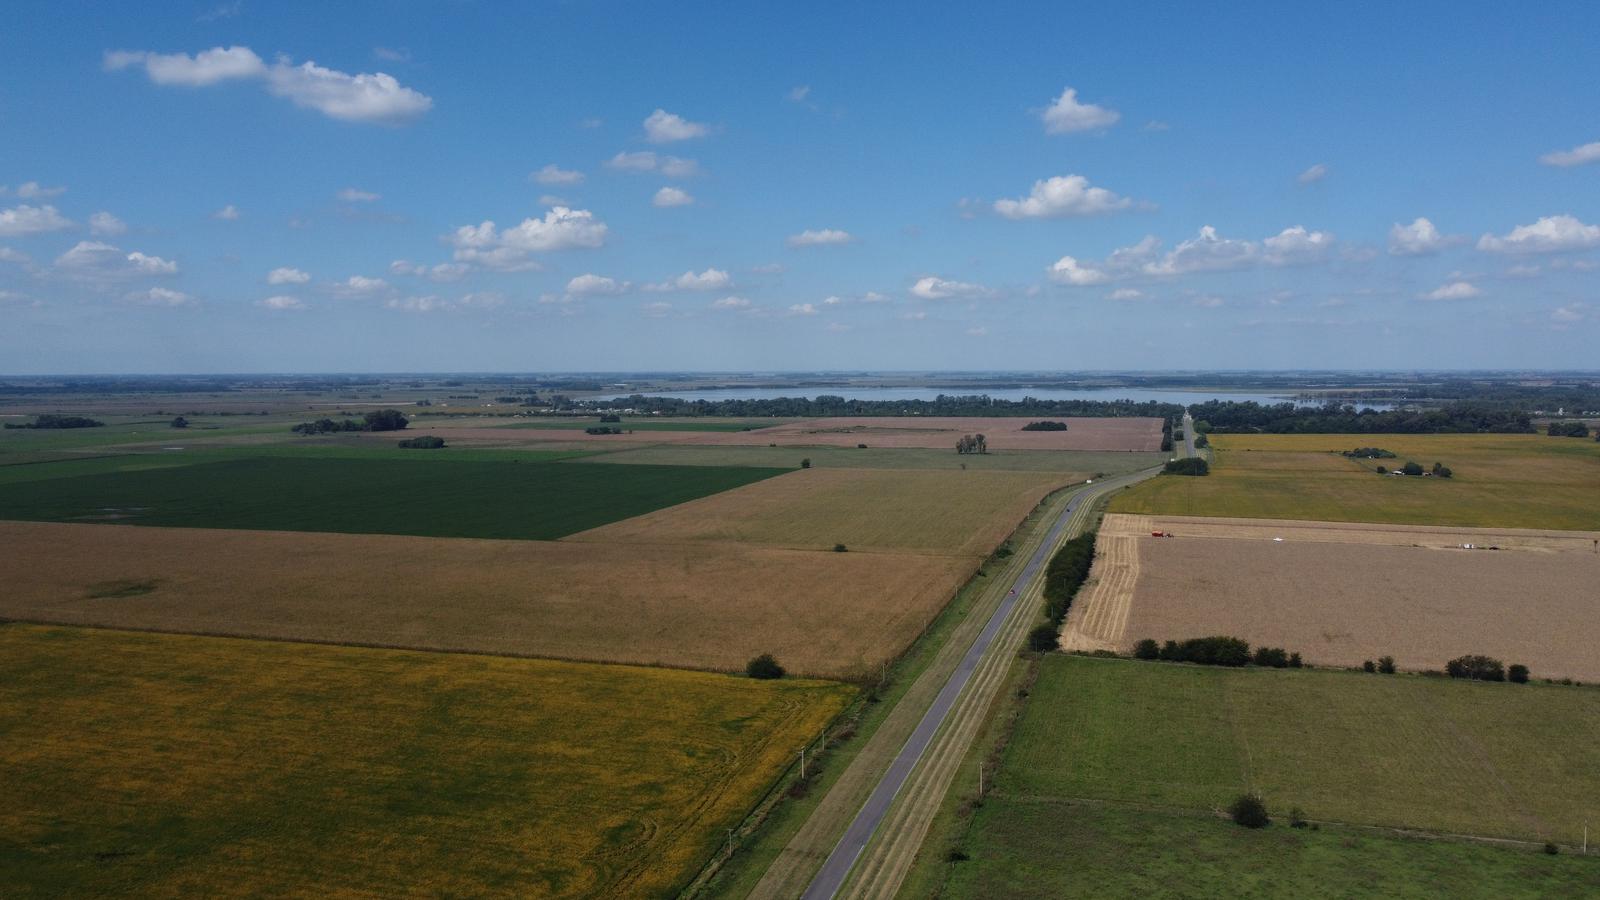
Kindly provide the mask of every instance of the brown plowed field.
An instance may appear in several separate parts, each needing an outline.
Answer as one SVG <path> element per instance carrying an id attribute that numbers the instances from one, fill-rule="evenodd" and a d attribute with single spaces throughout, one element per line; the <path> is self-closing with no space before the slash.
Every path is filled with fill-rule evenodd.
<path id="1" fill-rule="evenodd" d="M 0 617 L 37 621 L 429 649 L 456 650 L 730 670 L 761 652 L 772 652 L 793 672 L 838 677 L 874 670 L 914 638 L 974 569 L 970 557 L 818 552 L 719 544 L 670 546 L 460 539 L 43 523 L 0 522 Z"/>
<path id="2" fill-rule="evenodd" d="M 806 549 L 829 549 L 842 542 L 847 548 L 983 557 L 992 551 L 1051 490 L 1082 480 L 1082 476 L 1024 472 L 812 469 L 797 471 L 569 536 L 566 540 L 608 543 L 661 543 L 725 541 Z"/>
<path id="3" fill-rule="evenodd" d="M 1126 628 L 1114 638 L 1123 650 L 1140 638 L 1177 639 L 1213 634 L 1233 634 L 1252 642 L 1300 651 L 1311 663 L 1350 666 L 1391 654 L 1404 669 L 1440 669 L 1449 658 L 1479 652 L 1530 666 L 1535 676 L 1600 680 L 1600 555 L 1595 552 L 1600 533 L 1228 519 L 1107 516 L 1101 533 L 1126 536 L 1137 545 L 1139 575 Z M 1096 598 L 1091 591 L 1080 614 L 1093 617 Z M 1174 532 L 1174 538 L 1149 538 L 1150 529 Z"/>

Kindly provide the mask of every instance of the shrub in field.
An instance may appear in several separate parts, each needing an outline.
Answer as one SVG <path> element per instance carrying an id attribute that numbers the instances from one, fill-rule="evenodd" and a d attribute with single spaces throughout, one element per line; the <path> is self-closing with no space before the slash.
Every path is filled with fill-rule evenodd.
<path id="1" fill-rule="evenodd" d="M 1589 436 L 1590 430 L 1584 422 L 1578 421 L 1574 422 L 1551 422 L 1547 427 L 1547 435 L 1553 437 L 1574 437 L 1583 438 Z"/>
<path id="2" fill-rule="evenodd" d="M 397 410 L 390 408 L 365 413 L 363 430 L 375 432 L 384 431 L 403 430 L 408 427 L 409 421 L 404 414 Z"/>
<path id="3" fill-rule="evenodd" d="M 1303 664 L 1301 654 L 1297 652 L 1294 652 L 1289 655 L 1288 666 L 1290 668 L 1302 668 Z"/>
<path id="4" fill-rule="evenodd" d="M 622 421 L 620 415 L 614 414 L 602 414 L 599 418 L 600 423 L 619 423 Z"/>
<path id="5" fill-rule="evenodd" d="M 1451 469 L 1436 461 L 1433 466 L 1432 471 L 1433 476 L 1443 478 L 1448 478 L 1452 477 L 1453 473 Z"/>
<path id="6" fill-rule="evenodd" d="M 612 426 L 592 426 L 585 428 L 585 434 L 596 435 L 620 435 L 624 431 L 618 427 Z"/>
<path id="7" fill-rule="evenodd" d="M 1507 680 L 1514 683 L 1523 684 L 1529 682 L 1529 670 L 1527 666 L 1520 664 L 1513 664 L 1508 667 Z"/>
<path id="8" fill-rule="evenodd" d="M 1201 433 L 1197 435 L 1194 441 L 1194 446 L 1198 449 L 1202 449 L 1209 446 L 1209 440 L 1206 434 Z"/>
<path id="9" fill-rule="evenodd" d="M 858 443 L 857 448 L 860 449 L 867 449 L 867 444 L 863 443 Z"/>
<path id="10" fill-rule="evenodd" d="M 1067 431 L 1068 427 L 1067 423 L 1059 421 L 1033 421 L 1023 426 L 1021 431 Z"/>
<path id="11" fill-rule="evenodd" d="M 1235 823 L 1244 827 L 1255 829 L 1267 826 L 1270 822 L 1269 814 L 1263 802 L 1259 797 L 1249 794 L 1241 794 L 1229 808 L 1229 814 Z"/>
<path id="12" fill-rule="evenodd" d="M 1359 447 L 1349 451 L 1343 451 L 1342 455 L 1350 458 L 1365 459 L 1386 459 L 1395 458 L 1396 454 L 1385 449 L 1373 447 Z"/>
<path id="13" fill-rule="evenodd" d="M 1262 646 L 1256 649 L 1253 658 L 1253 663 L 1258 666 L 1264 667 L 1283 668 L 1288 667 L 1288 652 L 1282 648 L 1275 648 Z"/>
<path id="14" fill-rule="evenodd" d="M 1466 655 L 1450 660 L 1446 665 L 1446 673 L 1453 678 L 1501 682 L 1505 680 L 1505 671 L 1501 661 L 1484 655 Z"/>
<path id="15" fill-rule="evenodd" d="M 405 449 L 440 449 L 446 446 L 444 439 L 436 436 L 420 436 L 415 438 L 405 439 L 398 442 L 399 447 Z"/>
<path id="16" fill-rule="evenodd" d="M 785 670 L 770 653 L 764 653 L 752 659 L 747 663 L 746 670 L 747 676 L 754 679 L 769 680 L 782 678 L 786 674 Z"/>
<path id="17" fill-rule="evenodd" d="M 1170 474 L 1188 476 L 1204 476 L 1209 474 L 1209 465 L 1206 460 L 1196 457 L 1168 461 L 1163 470 L 1163 474 Z"/>
<path id="18" fill-rule="evenodd" d="M 842 543 L 836 543 L 833 548 L 833 551 L 839 553 L 847 552 L 848 549 L 846 545 Z"/>
<path id="19" fill-rule="evenodd" d="M 1059 646 L 1059 638 L 1058 625 L 1043 624 L 1036 627 L 1029 632 L 1028 639 L 1029 649 L 1036 652 L 1047 652 L 1057 650 Z"/>
<path id="20" fill-rule="evenodd" d="M 1370 659 L 1363 662 L 1362 666 L 1362 670 L 1367 673 L 1375 673 L 1377 670 L 1376 664 Z"/>
<path id="21" fill-rule="evenodd" d="M 1548 855 L 1559 855 L 1559 846 L 1552 842 L 1548 842 L 1544 844 L 1543 852 Z"/>
<path id="22" fill-rule="evenodd" d="M 1173 640 L 1167 640 L 1160 649 L 1158 659 L 1165 661 L 1180 661 L 1182 652 L 1177 642 Z"/>
<path id="23" fill-rule="evenodd" d="M 1160 645 L 1153 639 L 1146 638 L 1139 641 L 1134 645 L 1133 653 L 1135 658 L 1143 660 L 1155 660 L 1160 658 Z"/>
<path id="24" fill-rule="evenodd" d="M 170 423 L 170 427 L 177 429 L 187 428 L 189 424 L 188 420 L 183 416 L 181 415 L 174 418 Z"/>
<path id="25" fill-rule="evenodd" d="M 804 458 L 801 460 L 800 467 L 802 469 L 807 469 L 811 468 L 811 458 Z"/>
<path id="26" fill-rule="evenodd" d="M 1400 470 L 1404 475 L 1416 477 L 1422 475 L 1424 471 L 1421 465 L 1413 461 L 1407 461 Z"/>
<path id="27" fill-rule="evenodd" d="M 1379 474 L 1387 474 L 1388 470 L 1386 466 L 1382 465 L 1377 465 L 1374 470 Z"/>
<path id="28" fill-rule="evenodd" d="M 1307 827 L 1309 823 L 1305 820 L 1303 811 L 1297 806 L 1291 808 L 1289 815 L 1289 823 L 1291 828 L 1302 829 Z"/>
<path id="29" fill-rule="evenodd" d="M 1377 671 L 1383 674 L 1396 674 L 1396 665 L 1394 657 L 1385 655 L 1378 660 Z"/>

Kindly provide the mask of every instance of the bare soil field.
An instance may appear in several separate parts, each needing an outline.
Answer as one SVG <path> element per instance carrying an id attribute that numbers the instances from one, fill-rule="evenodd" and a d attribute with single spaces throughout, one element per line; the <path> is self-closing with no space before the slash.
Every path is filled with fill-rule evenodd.
<path id="1" fill-rule="evenodd" d="M 1345 666 L 1391 654 L 1403 669 L 1440 669 L 1448 659 L 1467 653 L 1482 653 L 1530 666 L 1535 676 L 1600 680 L 1600 610 L 1595 599 L 1600 581 L 1600 533 L 1258 520 L 1234 520 L 1110 515 L 1102 525 L 1102 534 L 1135 546 L 1137 577 L 1130 599 L 1125 586 L 1090 586 L 1068 620 L 1067 630 L 1124 650 L 1141 638 L 1176 639 L 1213 634 L 1234 634 L 1251 642 L 1300 651 L 1310 663 Z M 1151 530 L 1172 532 L 1173 538 L 1150 538 Z M 1131 612 L 1108 615 L 1121 604 L 1131 604 Z"/>
<path id="2" fill-rule="evenodd" d="M 796 673 L 843 677 L 874 670 L 912 641 L 975 568 L 970 557 L 818 552 L 718 544 L 696 546 L 515 541 L 46 523 L 0 522 L 0 618 L 212 634 L 734 670 L 758 653 L 770 652 Z"/>
<path id="3" fill-rule="evenodd" d="M 607 543 L 692 543 L 722 541 L 821 550 L 844 544 L 851 550 L 874 550 L 983 557 L 992 552 L 1048 492 L 1083 479 L 1048 473 L 1011 472 L 808 469 L 580 532 L 565 540 Z"/>

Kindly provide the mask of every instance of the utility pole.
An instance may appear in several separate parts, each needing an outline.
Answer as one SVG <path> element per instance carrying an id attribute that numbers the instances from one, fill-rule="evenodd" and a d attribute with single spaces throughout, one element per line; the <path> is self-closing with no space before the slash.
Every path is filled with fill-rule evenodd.
<path id="1" fill-rule="evenodd" d="M 800 772 L 801 781 L 805 779 L 805 749 L 803 746 L 799 752 Z"/>

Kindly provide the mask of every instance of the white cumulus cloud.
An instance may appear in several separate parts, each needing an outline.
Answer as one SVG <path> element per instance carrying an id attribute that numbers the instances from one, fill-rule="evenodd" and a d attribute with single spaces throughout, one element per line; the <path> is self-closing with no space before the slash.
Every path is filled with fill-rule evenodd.
<path id="1" fill-rule="evenodd" d="M 1145 264 L 1142 269 L 1146 274 L 1164 276 L 1206 271 L 1217 271 L 1247 267 L 1257 262 L 1260 256 L 1260 246 L 1253 241 L 1222 238 L 1213 226 L 1202 226 L 1197 236 L 1182 242 L 1160 259 Z"/>
<path id="2" fill-rule="evenodd" d="M 160 85 L 195 87 L 209 86 L 225 80 L 263 77 L 267 70 L 265 62 L 248 47 L 234 46 L 228 48 L 216 47 L 191 55 L 183 53 L 161 54 L 142 51 L 109 51 L 104 55 L 103 64 L 107 71 L 116 71 L 133 66 L 142 66 L 151 82 Z"/>
<path id="3" fill-rule="evenodd" d="M 160 307 L 176 307 L 192 305 L 196 302 L 193 297 L 185 293 L 161 287 L 153 287 L 146 290 L 130 292 L 122 297 L 123 301 L 133 304 Z"/>
<path id="4" fill-rule="evenodd" d="M 1443 285 L 1419 296 L 1422 300 L 1457 300 L 1474 298 L 1481 294 L 1481 290 L 1467 281 L 1455 281 Z"/>
<path id="5" fill-rule="evenodd" d="M 658 108 L 642 122 L 647 138 L 651 143 L 667 143 L 702 137 L 709 133 L 709 129 L 706 125 L 689 121 L 678 115 L 670 113 Z"/>
<path id="6" fill-rule="evenodd" d="M 1297 225 L 1285 229 L 1277 235 L 1267 238 L 1263 242 L 1264 253 L 1263 258 L 1267 264 L 1282 266 L 1307 264 L 1320 261 L 1334 244 L 1334 236 L 1327 232 L 1310 230 Z"/>
<path id="7" fill-rule="evenodd" d="M 362 190 L 352 187 L 348 187 L 337 192 L 336 196 L 338 200 L 346 202 L 375 202 L 381 199 L 381 195 L 376 193 Z"/>
<path id="8" fill-rule="evenodd" d="M 797 234 L 789 236 L 786 240 L 787 245 L 794 248 L 798 248 L 818 246 L 833 246 L 851 243 L 855 239 L 849 232 L 837 229 L 809 229 Z"/>
<path id="9" fill-rule="evenodd" d="M 18 198 L 25 199 L 47 199 L 59 196 L 66 192 L 66 188 L 61 186 L 53 187 L 46 187 L 35 181 L 28 181 L 18 186 L 15 193 Z"/>
<path id="10" fill-rule="evenodd" d="M 691 270 L 687 271 L 673 279 L 646 286 L 648 290 L 659 291 L 684 290 L 689 291 L 709 291 L 726 289 L 733 283 L 728 271 L 713 268 L 709 268 L 698 274 Z"/>
<path id="11" fill-rule="evenodd" d="M 540 184 L 547 185 L 574 185 L 582 183 L 585 179 L 585 175 L 580 171 L 562 169 L 555 164 L 547 164 L 530 175 L 530 179 Z"/>
<path id="12" fill-rule="evenodd" d="M 508 271 L 520 271 L 539 267 L 528 257 L 533 253 L 579 248 L 596 248 L 604 245 L 609 228 L 589 211 L 557 206 L 547 211 L 542 218 L 526 218 L 518 225 L 499 231 L 493 221 L 487 220 L 476 226 L 461 226 L 444 239 L 455 248 L 455 261 Z"/>
<path id="13" fill-rule="evenodd" d="M 1106 189 L 1091 186 L 1085 177 L 1078 175 L 1053 177 L 1035 182 L 1029 195 L 1021 199 L 1002 199 L 994 202 L 993 207 L 998 214 L 1010 219 L 1049 218 L 1096 215 L 1127 208 L 1132 202 Z"/>
<path id="14" fill-rule="evenodd" d="M 1600 161 L 1600 141 L 1582 145 L 1566 151 L 1554 151 L 1543 155 L 1539 158 L 1540 162 L 1546 165 L 1560 167 L 1570 167 L 1588 164 Z"/>
<path id="15" fill-rule="evenodd" d="M 1396 222 L 1390 230 L 1388 240 L 1388 252 L 1393 255 L 1402 256 L 1418 256 L 1437 253 L 1449 243 L 1449 239 L 1442 235 L 1433 223 L 1427 218 L 1419 217 L 1407 226 Z"/>
<path id="16" fill-rule="evenodd" d="M 266 280 L 269 285 L 298 284 L 307 284 L 311 279 L 311 274 L 291 267 L 278 267 L 268 273 Z"/>
<path id="17" fill-rule="evenodd" d="M 736 310 L 747 309 L 752 306 L 752 302 L 746 298 L 735 296 L 728 296 L 712 302 L 711 308 L 722 310 Z"/>
<path id="18" fill-rule="evenodd" d="M 281 56 L 269 66 L 248 46 L 214 47 L 191 56 L 184 53 L 163 54 L 123 50 L 106 52 L 103 65 L 110 72 L 140 65 L 154 84 L 200 88 L 229 80 L 260 80 L 268 93 L 342 121 L 395 125 L 413 120 L 432 108 L 433 99 L 402 84 L 386 73 L 351 74 L 317 65 L 313 60 L 296 65 L 289 57 Z"/>
<path id="19" fill-rule="evenodd" d="M 73 226 L 73 222 L 63 216 L 52 205 L 34 206 L 24 204 L 0 211 L 0 236 L 24 236 L 62 230 Z"/>
<path id="20" fill-rule="evenodd" d="M 1318 163 L 1311 166 L 1299 174 L 1296 179 L 1298 184 L 1303 185 L 1307 185 L 1324 180 L 1328 175 L 1330 171 L 1328 166 L 1322 163 Z"/>
<path id="21" fill-rule="evenodd" d="M 698 164 L 695 160 L 657 154 L 653 151 L 638 151 L 634 152 L 620 152 L 604 163 L 606 167 L 620 171 L 641 173 L 658 171 L 669 178 L 687 178 L 699 174 Z"/>
<path id="22" fill-rule="evenodd" d="M 214 219 L 225 221 L 235 221 L 239 219 L 242 214 L 234 204 L 229 204 L 211 214 Z"/>
<path id="23" fill-rule="evenodd" d="M 657 191 L 652 199 L 652 205 L 659 208 L 666 208 L 693 205 L 694 197 L 687 192 L 676 187 L 664 186 Z"/>
<path id="24" fill-rule="evenodd" d="M 270 310 L 302 310 L 308 308 L 306 303 L 296 297 L 285 295 L 275 295 L 263 299 L 257 302 L 257 305 Z"/>
<path id="25" fill-rule="evenodd" d="M 567 294 L 579 296 L 604 296 L 621 294 L 627 290 L 629 286 L 627 282 L 591 273 L 586 273 L 570 279 L 566 287 Z"/>
<path id="26" fill-rule="evenodd" d="M 436 264 L 431 267 L 425 264 L 414 263 L 403 259 L 390 262 L 390 270 L 393 274 L 426 278 L 431 281 L 443 283 L 458 281 L 468 273 L 470 268 L 467 264 L 458 262 Z"/>
<path id="27" fill-rule="evenodd" d="M 1477 245 L 1478 249 L 1493 252 L 1516 253 L 1544 253 L 1580 250 L 1600 246 L 1600 226 L 1585 224 L 1571 215 L 1557 215 L 1538 219 L 1534 224 L 1518 226 L 1502 238 L 1487 233 L 1481 237 Z"/>
<path id="28" fill-rule="evenodd" d="M 921 299 L 934 300 L 965 298 L 984 296 L 989 290 L 981 285 L 944 279 L 933 276 L 927 276 L 917 280 L 909 290 L 912 295 Z"/>
<path id="29" fill-rule="evenodd" d="M 125 253 L 115 246 L 95 241 L 81 241 L 56 259 L 55 265 L 58 270 L 72 276 L 93 279 L 111 279 L 144 276 L 167 276 L 177 274 L 179 269 L 175 262 L 137 251 Z"/>
<path id="30" fill-rule="evenodd" d="M 818 308 L 812 303 L 807 302 L 791 305 L 788 312 L 793 315 L 809 316 L 818 314 Z"/>
<path id="31" fill-rule="evenodd" d="M 106 211 L 100 211 L 92 214 L 89 218 L 90 234 L 96 236 L 117 236 L 123 234 L 128 230 L 126 224 L 114 215 Z"/>
<path id="32" fill-rule="evenodd" d="M 1067 87 L 1055 101 L 1041 112 L 1041 118 L 1048 134 L 1060 134 L 1105 129 L 1115 124 L 1120 118 L 1120 113 L 1115 110 L 1089 103 L 1078 102 L 1075 88 Z"/>
<path id="33" fill-rule="evenodd" d="M 1087 286 L 1101 284 L 1110 280 L 1112 276 L 1103 270 L 1090 265 L 1085 265 L 1072 256 L 1064 256 L 1049 267 L 1048 274 L 1052 281 L 1075 286 Z"/>

